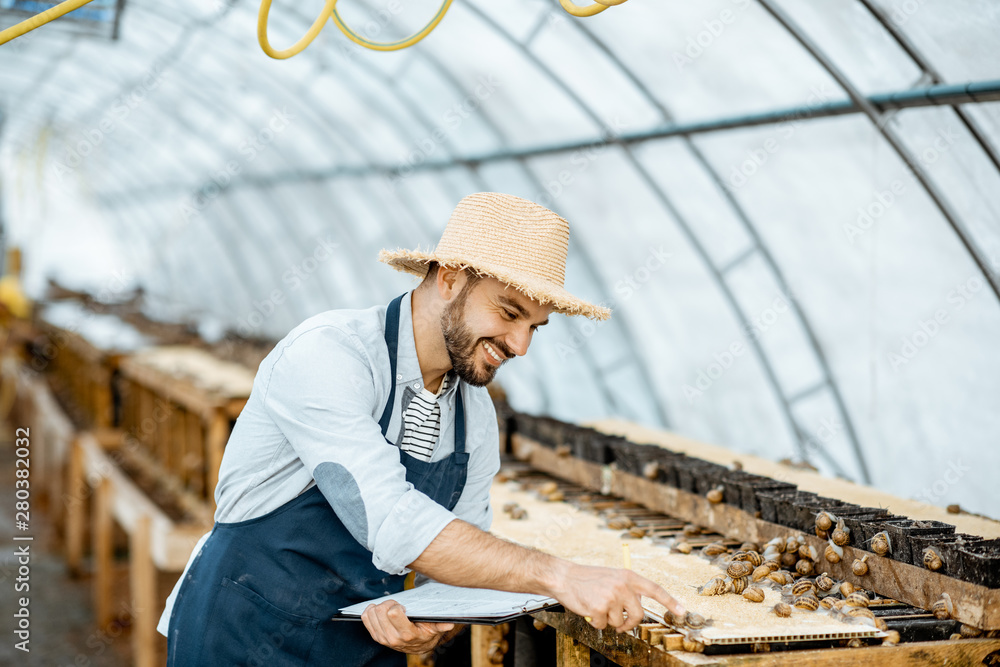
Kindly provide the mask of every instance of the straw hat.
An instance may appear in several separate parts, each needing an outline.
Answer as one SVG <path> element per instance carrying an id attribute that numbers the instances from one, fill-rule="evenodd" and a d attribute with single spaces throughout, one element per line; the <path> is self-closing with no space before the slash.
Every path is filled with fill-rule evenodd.
<path id="1" fill-rule="evenodd" d="M 564 289 L 565 266 L 569 237 L 569 225 L 566 220 L 546 208 L 528 200 L 508 194 L 483 192 L 466 196 L 456 206 L 435 250 L 431 252 L 401 249 L 380 251 L 379 260 L 398 270 L 424 277 L 432 260 L 451 268 L 469 268 L 481 275 L 491 276 L 543 304 L 552 302 L 554 311 L 570 315 L 582 315 L 599 321 L 610 318 L 610 309 L 593 305 L 574 296 Z"/>

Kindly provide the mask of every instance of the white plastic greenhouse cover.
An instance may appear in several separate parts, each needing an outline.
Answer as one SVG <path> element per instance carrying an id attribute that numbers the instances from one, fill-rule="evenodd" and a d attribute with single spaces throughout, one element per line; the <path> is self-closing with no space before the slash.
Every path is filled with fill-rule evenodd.
<path id="1" fill-rule="evenodd" d="M 152 317 L 197 319 L 206 335 L 229 330 L 276 339 L 312 313 L 386 302 L 415 283 L 375 260 L 380 247 L 432 247 L 459 198 L 484 189 L 513 193 L 552 207 L 573 226 L 566 287 L 584 298 L 614 307 L 613 320 L 598 325 L 561 316 L 535 338 L 530 354 L 506 366 L 498 377 L 516 409 L 582 422 L 613 415 L 771 458 L 805 458 L 823 470 L 934 504 L 958 503 L 970 510 L 1000 516 L 1000 297 L 1000 103 L 971 96 L 948 107 L 925 103 L 897 110 L 868 104 L 839 115 L 822 110 L 883 95 L 970 82 L 1000 88 L 1000 5 L 989 0 L 704 0 L 633 0 L 587 19 L 571 18 L 552 0 L 456 1 L 435 33 L 411 49 L 381 54 L 354 46 L 330 24 L 307 51 L 285 62 L 268 59 L 256 42 L 256 3 L 128 0 L 116 42 L 44 27 L 0 48 L 2 214 L 7 244 L 23 247 L 26 287 L 38 297 L 49 277 L 107 298 L 142 285 Z M 342 16 L 370 39 L 396 40 L 425 23 L 437 1 L 342 2 Z M 271 8 L 270 42 L 281 49 L 302 36 L 323 3 L 284 1 Z"/>

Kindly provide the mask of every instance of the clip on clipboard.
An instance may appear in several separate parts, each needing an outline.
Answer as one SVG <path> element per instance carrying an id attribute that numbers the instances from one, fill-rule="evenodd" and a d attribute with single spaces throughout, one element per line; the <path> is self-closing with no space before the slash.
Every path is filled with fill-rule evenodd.
<path id="1" fill-rule="evenodd" d="M 404 606 L 408 619 L 414 622 L 448 622 L 483 625 L 493 625 L 508 622 L 521 616 L 545 609 L 550 610 L 561 605 L 554 598 L 522 593 L 515 593 L 486 589 L 465 588 L 432 582 L 413 589 L 362 602 L 343 608 L 331 620 L 358 621 L 366 608 L 370 605 L 392 600 Z"/>

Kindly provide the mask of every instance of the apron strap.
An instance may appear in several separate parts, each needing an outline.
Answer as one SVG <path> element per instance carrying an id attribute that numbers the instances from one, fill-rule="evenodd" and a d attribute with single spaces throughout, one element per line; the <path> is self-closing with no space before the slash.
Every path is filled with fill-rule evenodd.
<path id="1" fill-rule="evenodd" d="M 397 355 L 400 306 L 401 302 L 406 292 L 393 300 L 388 306 L 386 313 L 386 320 L 384 334 L 384 338 L 388 351 L 390 366 L 390 390 L 388 400 L 385 406 L 379 422 L 383 437 L 387 434 L 394 401 L 396 381 Z"/>

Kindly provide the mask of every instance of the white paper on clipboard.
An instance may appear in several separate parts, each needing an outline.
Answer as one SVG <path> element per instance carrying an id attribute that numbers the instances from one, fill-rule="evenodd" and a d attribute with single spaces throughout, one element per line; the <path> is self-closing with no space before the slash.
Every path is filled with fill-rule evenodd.
<path id="1" fill-rule="evenodd" d="M 427 621 L 434 620 L 445 622 L 472 622 L 478 620 L 487 622 L 510 618 L 560 604 L 554 598 L 530 594 L 505 592 L 496 590 L 458 587 L 435 582 L 430 582 L 417 588 L 351 605 L 340 610 L 341 617 L 359 617 L 369 605 L 391 600 L 405 606 L 407 618 Z"/>

